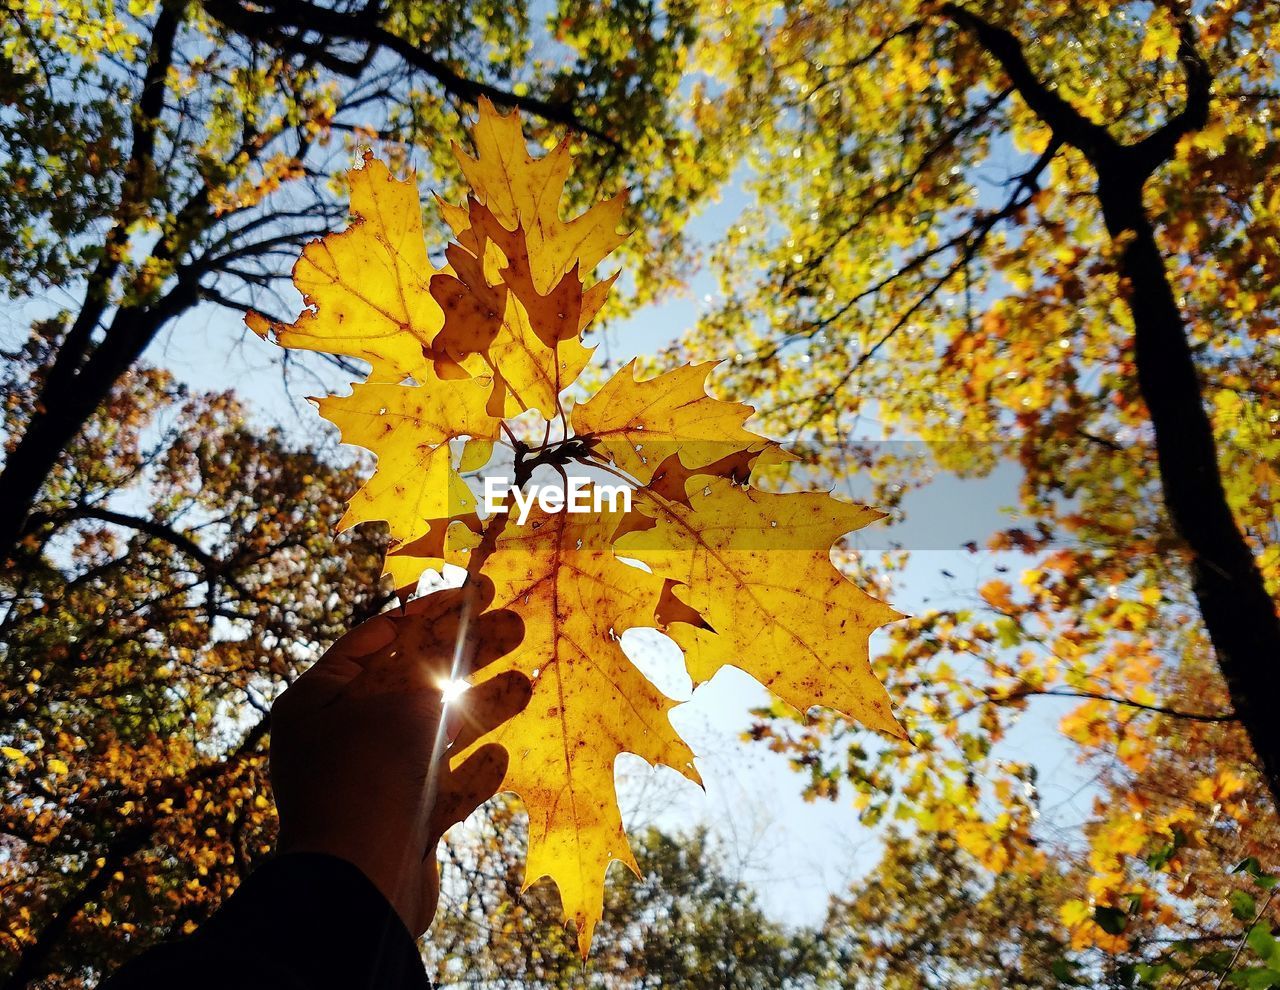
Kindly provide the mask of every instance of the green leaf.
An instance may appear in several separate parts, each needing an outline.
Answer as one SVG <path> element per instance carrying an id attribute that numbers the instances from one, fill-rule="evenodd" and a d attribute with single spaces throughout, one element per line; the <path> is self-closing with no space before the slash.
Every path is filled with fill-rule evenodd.
<path id="1" fill-rule="evenodd" d="M 1167 975 L 1183 971 L 1181 967 L 1171 961 L 1165 961 L 1156 964 L 1140 963 L 1133 965 L 1132 972 L 1141 986 L 1154 986 Z"/>
<path id="2" fill-rule="evenodd" d="M 1280 882 L 1280 878 L 1263 872 L 1261 864 L 1257 857 L 1250 856 L 1243 860 L 1232 869 L 1232 873 L 1247 873 L 1260 888 L 1271 890 Z"/>
<path id="3" fill-rule="evenodd" d="M 1237 890 L 1231 893 L 1230 900 L 1232 914 L 1237 918 L 1244 921 L 1252 921 L 1257 913 L 1256 901 L 1253 896 L 1244 891 Z"/>
<path id="4" fill-rule="evenodd" d="M 1051 961 L 1051 970 L 1060 985 L 1071 986 L 1082 986 L 1086 985 L 1075 976 L 1071 962 L 1064 958 L 1060 957 Z"/>
<path id="5" fill-rule="evenodd" d="M 1215 950 L 1198 957 L 1192 968 L 1219 974 L 1225 973 L 1231 966 L 1234 954 L 1231 950 Z"/>
<path id="6" fill-rule="evenodd" d="M 1280 967 L 1280 958 L 1276 953 L 1280 947 L 1267 924 L 1256 924 L 1250 929 L 1246 940 L 1248 945 L 1259 958 L 1270 966 Z"/>
<path id="7" fill-rule="evenodd" d="M 1228 979 L 1232 985 L 1250 990 L 1267 990 L 1280 986 L 1280 972 L 1266 967 L 1252 967 L 1247 969 L 1232 972 Z"/>
<path id="8" fill-rule="evenodd" d="M 1147 866 L 1154 871 L 1158 871 L 1164 868 L 1178 851 L 1185 845 L 1186 837 L 1182 830 L 1175 828 L 1172 831 L 1172 838 L 1171 842 L 1155 850 L 1146 857 Z"/>
<path id="9" fill-rule="evenodd" d="M 1024 638 L 1023 631 L 1018 623 L 1006 617 L 995 621 L 995 629 L 997 636 L 997 643 L 1002 648 L 1011 648 L 1020 644 Z"/>

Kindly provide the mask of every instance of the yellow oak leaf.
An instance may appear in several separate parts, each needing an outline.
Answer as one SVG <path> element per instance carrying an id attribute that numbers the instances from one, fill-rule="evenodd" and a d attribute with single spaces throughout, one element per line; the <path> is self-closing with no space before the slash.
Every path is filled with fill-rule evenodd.
<path id="1" fill-rule="evenodd" d="M 446 252 L 450 269 L 432 278 L 431 291 L 445 312 L 444 325 L 432 344 L 438 370 L 442 359 L 466 367 L 476 367 L 469 357 L 483 354 L 483 365 L 495 371 L 507 393 L 498 407 L 511 416 L 533 407 L 549 419 L 558 413 L 558 394 L 575 380 L 591 357 L 578 338 L 602 305 L 613 278 L 585 290 L 575 265 L 544 295 L 532 283 L 528 247 L 523 229 L 507 230 L 481 202 L 469 198 L 467 214 L 472 224 Z"/>
<path id="2" fill-rule="evenodd" d="M 469 553 L 480 544 L 481 523 L 476 513 L 468 513 L 457 517 L 428 520 L 426 534 L 412 541 L 390 548 L 385 556 L 383 574 L 390 576 L 394 589 L 402 599 L 414 593 L 421 578 L 427 570 L 441 571 L 446 563 L 465 568 L 469 561 Z"/>
<path id="3" fill-rule="evenodd" d="M 473 156 L 457 152 L 473 192 L 461 207 L 441 202 L 439 211 L 456 236 L 439 271 L 427 258 L 417 193 L 371 157 L 351 178 L 353 227 L 308 246 L 293 275 L 309 306 L 293 325 L 275 325 L 251 313 L 249 323 L 282 345 L 359 357 L 371 363 L 369 380 L 316 403 L 343 437 L 377 456 L 376 471 L 351 499 L 340 527 L 385 520 L 391 536 L 383 570 L 403 600 L 414 596 L 424 572 L 456 563 L 486 592 L 484 604 L 522 621 L 520 647 L 472 676 L 478 690 L 506 675 L 532 692 L 529 704 L 511 719 L 450 751 L 455 766 L 481 745 L 499 743 L 509 755 L 503 786 L 522 797 L 531 821 L 526 883 L 552 878 L 585 956 L 602 910 L 606 870 L 615 859 L 635 870 L 614 788 L 614 763 L 626 751 L 699 782 L 691 752 L 670 724 L 673 702 L 647 680 L 622 651 L 619 638 L 629 627 L 660 626 L 684 649 L 693 679 L 704 682 L 727 663 L 748 671 L 795 709 L 824 704 L 881 731 L 903 735 L 868 661 L 868 634 L 897 614 L 845 579 L 830 560 L 833 541 L 880 515 L 821 494 L 770 494 L 744 486 L 780 482 L 790 454 L 743 428 L 752 407 L 715 398 L 706 391 L 711 364 L 680 368 L 641 382 L 628 364 L 554 433 L 506 429 L 517 482 L 579 464 L 599 471 L 608 462 L 640 484 L 634 511 L 548 512 L 540 506 L 520 525 L 501 511 L 482 519 L 462 474 L 488 470 L 504 420 L 535 409 L 549 422 L 562 416 L 561 396 L 593 356 L 580 337 L 606 300 L 613 278 L 588 283 L 603 258 L 620 244 L 621 195 L 565 222 L 559 215 L 571 157 L 565 142 L 540 158 L 530 154 L 517 115 L 502 116 L 482 100 Z M 466 439 L 459 458 L 450 442 Z"/>
<path id="4" fill-rule="evenodd" d="M 489 360 L 509 392 L 510 400 L 505 407 L 506 415 L 515 415 L 527 409 L 535 409 L 550 420 L 557 414 L 559 394 L 579 376 L 590 360 L 593 350 L 585 347 L 575 338 L 563 341 L 553 349 L 540 340 L 530 323 L 528 313 L 518 299 L 512 294 L 507 297 L 504 320 L 489 350 Z"/>
<path id="5" fill-rule="evenodd" d="M 762 484 L 762 480 L 774 481 L 775 477 L 786 478 L 778 472 L 791 468 L 799 459 L 772 440 L 763 444 L 732 451 L 710 463 L 694 467 L 687 467 L 679 450 L 662 461 L 646 486 L 649 491 L 669 501 L 677 501 L 689 506 L 688 488 L 693 477 L 703 475 L 730 479 L 739 484 L 752 484 L 764 490 L 773 490 Z"/>
<path id="6" fill-rule="evenodd" d="M 341 530 L 366 521 L 386 520 L 393 543 L 404 544 L 429 534 L 432 520 L 449 519 L 476 511 L 475 498 L 453 465 L 448 440 L 464 436 L 491 439 L 497 436 L 500 422 L 486 411 L 491 388 L 479 379 L 444 381 L 433 378 L 427 386 L 357 383 L 349 396 L 329 396 L 316 401 L 322 415 L 339 427 L 344 442 L 365 447 L 378 457 L 376 472 L 353 496 L 340 523 Z"/>
<path id="7" fill-rule="evenodd" d="M 618 638 L 629 628 L 650 624 L 664 581 L 617 558 L 609 542 L 621 516 L 616 514 L 546 513 L 537 508 L 521 527 L 509 520 L 481 571 L 494 587 L 492 608 L 512 610 L 525 621 L 525 638 L 514 652 L 483 670 L 484 680 L 515 669 L 533 680 L 533 694 L 526 710 L 475 743 L 500 742 L 512 756 L 504 786 L 520 796 L 530 816 L 526 886 L 547 875 L 557 884 L 566 916 L 575 919 L 580 950 L 585 954 L 601 914 L 606 870 L 615 859 L 639 874 L 623 829 L 614 786 L 614 762 L 621 752 L 635 753 L 652 764 L 666 764 L 700 784 L 691 752 L 672 727 L 667 713 L 677 704 L 657 690 L 624 654 Z"/>
<path id="8" fill-rule="evenodd" d="M 757 679 L 785 703 L 802 712 L 815 705 L 827 706 L 871 728 L 905 739 L 905 731 L 893 715 L 888 695 L 869 663 L 868 637 L 874 629 L 900 616 L 895 609 L 871 597 L 843 576 L 830 560 L 830 548 L 839 537 L 883 517 L 879 510 L 842 502 L 824 493 L 771 494 L 744 488 L 722 478 L 693 479 L 689 484 L 689 506 L 648 496 L 639 507 L 656 520 L 653 528 L 627 533 L 617 541 L 618 552 L 648 564 L 656 575 L 676 581 L 678 598 L 702 617 L 708 629 L 677 621 L 665 630 L 683 648 L 694 683 L 706 682 L 724 665 L 736 666 Z"/>
<path id="9" fill-rule="evenodd" d="M 501 116 L 487 99 L 480 100 L 480 119 L 474 130 L 475 158 L 455 146 L 457 161 L 476 196 L 509 232 L 520 227 L 526 234 L 532 281 L 538 292 L 544 296 L 574 268 L 586 275 L 627 238 L 617 231 L 627 199 L 624 192 L 595 205 L 581 215 L 567 222 L 560 219 L 559 210 L 571 164 L 568 139 L 563 140 L 546 155 L 536 159 L 530 155 L 517 112 Z M 451 212 L 445 216 L 460 237 L 461 216 Z"/>
<path id="10" fill-rule="evenodd" d="M 768 440 L 741 428 L 754 411 L 749 405 L 718 400 L 707 393 L 706 381 L 716 363 L 683 366 L 643 381 L 635 380 L 635 360 L 622 367 L 590 400 L 577 404 L 570 415 L 576 435 L 598 440 L 597 451 L 638 481 L 647 483 L 665 459 L 678 450 L 682 464 L 691 469 L 705 466 L 753 445 L 764 446 Z"/>
<path id="11" fill-rule="evenodd" d="M 483 259 L 487 276 L 492 267 L 494 279 L 500 279 L 521 301 L 530 315 L 530 322 L 538 336 L 549 346 L 579 335 L 601 307 L 617 275 L 600 281 L 584 292 L 584 283 L 576 263 L 543 293 L 533 280 L 533 267 L 527 235 L 521 226 L 509 231 L 483 204 L 472 198 L 468 203 L 468 212 L 473 225 L 461 238 L 461 242 L 475 259 Z"/>
<path id="12" fill-rule="evenodd" d="M 495 440 L 488 438 L 481 438 L 477 437 L 466 441 L 461 458 L 459 460 L 458 470 L 463 473 L 478 471 L 487 465 L 492 458 Z"/>
<path id="13" fill-rule="evenodd" d="M 372 366 L 369 381 L 396 382 L 419 375 L 425 366 L 423 348 L 429 345 L 444 324 L 443 310 L 429 292 L 430 279 L 438 272 L 429 261 L 423 235 L 421 205 L 415 181 L 395 179 L 384 164 L 366 152 L 362 168 L 350 170 L 351 210 L 358 220 L 345 231 L 308 243 L 294 269 L 293 280 L 307 307 L 293 324 L 276 323 L 251 310 L 245 322 L 262 337 L 272 336 L 281 346 L 346 355 L 364 360 Z"/>
<path id="14" fill-rule="evenodd" d="M 468 354 L 486 351 L 498 333 L 506 307 L 506 286 L 496 279 L 491 284 L 483 256 L 478 257 L 458 244 L 450 244 L 445 252 L 450 269 L 433 277 L 430 290 L 444 312 L 444 325 L 432 343 L 434 347 L 456 361 L 461 360 Z"/>

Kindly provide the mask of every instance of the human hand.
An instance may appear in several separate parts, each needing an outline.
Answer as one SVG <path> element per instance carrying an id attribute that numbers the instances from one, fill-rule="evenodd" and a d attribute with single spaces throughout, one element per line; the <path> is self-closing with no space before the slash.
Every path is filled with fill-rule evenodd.
<path id="1" fill-rule="evenodd" d="M 491 585 L 438 591 L 359 625 L 335 644 L 277 700 L 272 710 L 271 775 L 280 821 L 280 852 L 326 852 L 354 863 L 380 889 L 415 937 L 426 931 L 435 912 L 440 887 L 434 850 L 442 834 L 496 792 L 506 771 L 508 754 L 498 743 L 482 746 L 454 771 L 448 768 L 449 739 L 457 753 L 526 706 L 532 689 L 528 679 L 516 672 L 498 675 L 449 704 L 446 716 L 441 687 L 455 668 L 455 656 L 475 670 L 511 651 L 524 635 L 520 618 L 507 610 L 481 614 L 491 595 Z"/>

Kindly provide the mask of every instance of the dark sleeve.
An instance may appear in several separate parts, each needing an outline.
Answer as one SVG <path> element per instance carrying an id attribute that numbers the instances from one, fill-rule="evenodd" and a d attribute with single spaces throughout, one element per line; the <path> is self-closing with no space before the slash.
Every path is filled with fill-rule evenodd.
<path id="1" fill-rule="evenodd" d="M 431 990 L 416 943 L 390 904 L 357 867 L 341 858 L 320 854 L 292 853 L 269 861 L 252 874 L 215 914 L 190 937 L 149 950 L 126 965 L 100 986 L 103 990 L 305 990 Z"/>

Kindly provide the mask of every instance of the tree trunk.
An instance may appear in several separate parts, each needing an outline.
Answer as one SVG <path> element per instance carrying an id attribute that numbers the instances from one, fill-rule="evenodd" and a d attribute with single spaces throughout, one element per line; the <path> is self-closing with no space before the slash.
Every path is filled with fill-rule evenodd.
<path id="1" fill-rule="evenodd" d="M 132 367 L 159 330 L 173 317 L 195 303 L 199 292 L 196 281 L 181 281 L 153 307 L 141 310 L 118 310 L 104 339 L 77 374 L 49 380 L 41 392 L 37 407 L 22 437 L 7 458 L 0 476 L 0 561 L 13 555 L 25 533 L 26 523 L 42 489 L 63 453 L 67 450 L 120 379 Z"/>
<path id="2" fill-rule="evenodd" d="M 1054 137 L 1080 150 L 1099 175 L 1097 194 L 1109 235 L 1120 251 L 1120 272 L 1130 288 L 1127 303 L 1134 321 L 1137 382 L 1153 425 L 1164 501 L 1173 525 L 1190 552 L 1193 591 L 1238 717 L 1249 736 L 1275 805 L 1280 808 L 1280 719 L 1268 711 L 1269 702 L 1280 698 L 1280 618 L 1250 549 L 1233 516 L 1222 483 L 1215 440 L 1186 331 L 1142 197 L 1146 179 L 1175 155 L 1178 141 L 1208 123 L 1213 73 L 1197 48 L 1195 25 L 1182 5 L 1173 5 L 1179 33 L 1178 57 L 1186 79 L 1186 104 L 1161 126 L 1133 145 L 1120 144 L 1103 125 L 1084 115 L 1030 68 L 1020 41 L 1008 30 L 985 20 L 970 7 L 945 2 L 940 9 L 999 63 L 1032 112 L 1052 130 Z"/>
<path id="3" fill-rule="evenodd" d="M 126 250 L 131 226 L 146 213 L 146 187 L 152 173 L 157 131 L 164 108 L 165 83 L 173 60 L 174 45 L 185 13 L 186 0 L 164 0 L 153 28 L 142 87 L 133 114 L 130 156 L 125 165 L 121 198 L 98 265 L 88 279 L 83 304 L 64 338 L 46 378 L 35 410 L 19 444 L 10 451 L 0 475 L 0 564 L 13 555 L 24 533 L 27 517 L 58 460 L 92 416 L 121 375 L 135 362 L 162 324 L 181 309 L 172 306 L 172 298 L 179 295 L 189 306 L 195 299 L 194 285 L 171 293 L 153 307 L 117 310 L 105 339 L 95 350 L 91 343 L 93 332 L 109 305 L 112 282 L 120 268 L 119 257 Z M 172 236 L 162 241 L 153 256 L 162 261 L 176 261 L 180 241 Z M 202 207 L 207 201 L 207 190 L 197 196 L 192 205 Z"/>
<path id="4" fill-rule="evenodd" d="M 1187 334 L 1142 197 L 1144 176 L 1121 162 L 1099 169 L 1099 198 L 1110 237 L 1121 247 L 1120 272 L 1130 288 L 1127 302 L 1134 324 L 1137 380 L 1153 426 L 1164 501 L 1175 528 L 1190 550 L 1193 591 L 1239 720 L 1248 733 L 1274 802 L 1280 806 L 1280 716 L 1270 708 L 1280 700 L 1280 618 L 1249 546 L 1232 513 L 1223 486 L 1211 422 L 1203 404 L 1201 386 Z"/>

